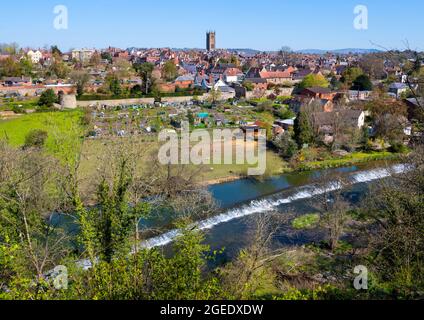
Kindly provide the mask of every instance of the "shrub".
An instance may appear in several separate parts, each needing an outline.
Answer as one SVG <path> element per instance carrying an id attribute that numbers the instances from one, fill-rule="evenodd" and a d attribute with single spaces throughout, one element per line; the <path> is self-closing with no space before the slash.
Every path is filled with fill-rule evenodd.
<path id="1" fill-rule="evenodd" d="M 390 151 L 394 153 L 406 153 L 407 151 L 407 147 L 401 142 L 392 142 L 389 151 Z"/>
<path id="2" fill-rule="evenodd" d="M 57 97 L 54 91 L 55 90 L 49 89 L 42 93 L 39 99 L 38 105 L 40 106 L 44 106 L 50 108 L 52 107 L 54 103 L 57 103 Z"/>
<path id="3" fill-rule="evenodd" d="M 24 148 L 29 148 L 33 147 L 38 148 L 42 148 L 47 140 L 48 134 L 47 132 L 43 130 L 36 129 L 31 131 L 26 135 L 25 140 Z"/>

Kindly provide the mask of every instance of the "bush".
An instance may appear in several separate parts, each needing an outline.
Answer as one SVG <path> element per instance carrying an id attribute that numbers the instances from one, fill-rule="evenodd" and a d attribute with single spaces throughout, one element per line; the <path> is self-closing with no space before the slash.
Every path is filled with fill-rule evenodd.
<path id="1" fill-rule="evenodd" d="M 57 97 L 54 91 L 55 90 L 49 89 L 42 93 L 39 99 L 38 105 L 40 106 L 44 106 L 48 108 L 51 108 L 55 102 L 56 104 L 57 102 Z"/>
<path id="2" fill-rule="evenodd" d="M 48 134 L 46 131 L 37 129 L 31 131 L 26 135 L 25 140 L 24 148 L 29 148 L 33 147 L 38 148 L 42 148 L 47 140 Z"/>
<path id="3" fill-rule="evenodd" d="M 408 149 L 407 148 L 402 142 L 392 142 L 389 151 L 395 153 L 406 153 Z"/>
<path id="4" fill-rule="evenodd" d="M 293 157 L 296 153 L 298 149 L 297 146 L 296 142 L 292 139 L 290 133 L 286 132 L 274 138 L 272 142 L 277 149 L 278 149 L 280 153 L 284 158 L 289 159 Z"/>

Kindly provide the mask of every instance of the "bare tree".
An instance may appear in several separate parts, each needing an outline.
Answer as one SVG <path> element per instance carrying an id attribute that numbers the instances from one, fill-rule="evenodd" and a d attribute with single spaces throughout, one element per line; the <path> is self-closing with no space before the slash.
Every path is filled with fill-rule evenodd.
<path id="1" fill-rule="evenodd" d="M 272 248 L 274 237 L 283 224 L 288 220 L 287 216 L 283 217 L 280 215 L 272 213 L 258 214 L 250 219 L 252 226 L 248 236 L 251 244 L 241 251 L 237 259 L 220 270 L 224 290 L 229 294 L 231 298 L 238 299 L 251 299 L 255 291 L 259 288 L 266 273 L 266 265 L 282 254 L 281 251 L 273 251 Z"/>
<path id="2" fill-rule="evenodd" d="M 318 179 L 318 183 L 313 187 L 318 190 L 317 194 L 311 201 L 312 206 L 321 213 L 321 224 L 327 231 L 328 240 L 329 244 L 329 248 L 333 251 L 337 248 L 340 238 L 344 232 L 348 221 L 348 216 L 347 212 L 349 209 L 349 203 L 345 201 L 342 193 L 348 185 L 348 182 L 343 179 L 340 174 L 336 173 L 323 172 Z"/>

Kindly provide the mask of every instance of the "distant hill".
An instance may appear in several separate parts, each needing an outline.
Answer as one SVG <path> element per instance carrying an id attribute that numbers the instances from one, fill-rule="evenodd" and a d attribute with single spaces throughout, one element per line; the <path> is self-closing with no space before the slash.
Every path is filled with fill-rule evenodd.
<path id="1" fill-rule="evenodd" d="M 241 53 L 245 55 L 252 55 L 252 56 L 257 54 L 261 52 L 263 51 L 261 51 L 253 49 L 245 48 L 243 49 L 228 49 L 228 51 L 232 52 L 236 52 Z"/>
<path id="2" fill-rule="evenodd" d="M 362 54 L 375 53 L 382 52 L 381 50 L 373 49 L 369 49 L 351 48 L 348 48 L 344 49 L 325 50 L 317 49 L 307 49 L 295 51 L 298 53 L 309 54 L 315 54 L 322 55 L 328 53 L 328 52 L 336 54 L 351 54 L 349 53 L 358 54 Z"/>

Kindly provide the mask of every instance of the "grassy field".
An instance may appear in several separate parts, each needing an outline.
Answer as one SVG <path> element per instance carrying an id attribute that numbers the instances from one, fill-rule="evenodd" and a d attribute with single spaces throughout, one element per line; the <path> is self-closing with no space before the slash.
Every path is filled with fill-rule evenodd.
<path id="1" fill-rule="evenodd" d="M 82 162 L 80 168 L 80 177 L 87 177 L 93 175 L 101 163 L 106 159 L 110 150 L 110 139 L 88 140 L 84 141 L 82 152 Z M 239 178 L 246 175 L 248 168 L 255 168 L 257 165 L 240 164 L 231 164 L 227 165 L 223 164 L 202 165 L 199 176 L 199 182 L 212 183 L 218 183 Z M 150 164 L 151 159 L 150 154 L 156 155 L 159 143 L 154 135 L 150 137 L 135 137 L 131 138 L 139 147 L 143 156 L 140 160 L 139 170 L 146 170 Z M 266 163 L 266 171 L 265 176 L 269 176 L 281 174 L 289 170 L 288 165 L 279 155 L 268 149 Z M 113 140 L 119 142 L 129 138 L 114 138 Z M 193 171 L 200 168 L 194 165 L 189 165 Z M 235 155 L 233 158 L 235 163 Z"/>
<path id="2" fill-rule="evenodd" d="M 3 99 L 0 103 L 0 111 L 4 111 L 21 110 L 35 109 L 37 107 L 38 103 L 38 99 L 31 99 L 20 101 L 15 101 L 12 99 Z"/>
<path id="3" fill-rule="evenodd" d="M 349 166 L 353 165 L 372 161 L 387 160 L 396 160 L 402 155 L 386 151 L 380 152 L 360 152 L 352 153 L 344 157 L 339 157 L 331 159 L 327 159 L 320 161 L 307 161 L 300 164 L 297 169 L 301 171 L 306 171 L 310 170 L 323 169 L 335 168 L 345 166 Z"/>
<path id="4" fill-rule="evenodd" d="M 81 144 L 84 129 L 80 123 L 83 112 L 79 110 L 74 110 L 70 111 L 26 114 L 9 120 L 0 120 L 0 139 L 7 139 L 8 143 L 16 148 L 24 145 L 26 135 L 32 130 L 39 129 L 46 131 L 48 135 L 45 148 L 50 153 L 60 156 L 68 149 L 74 149 Z"/>

